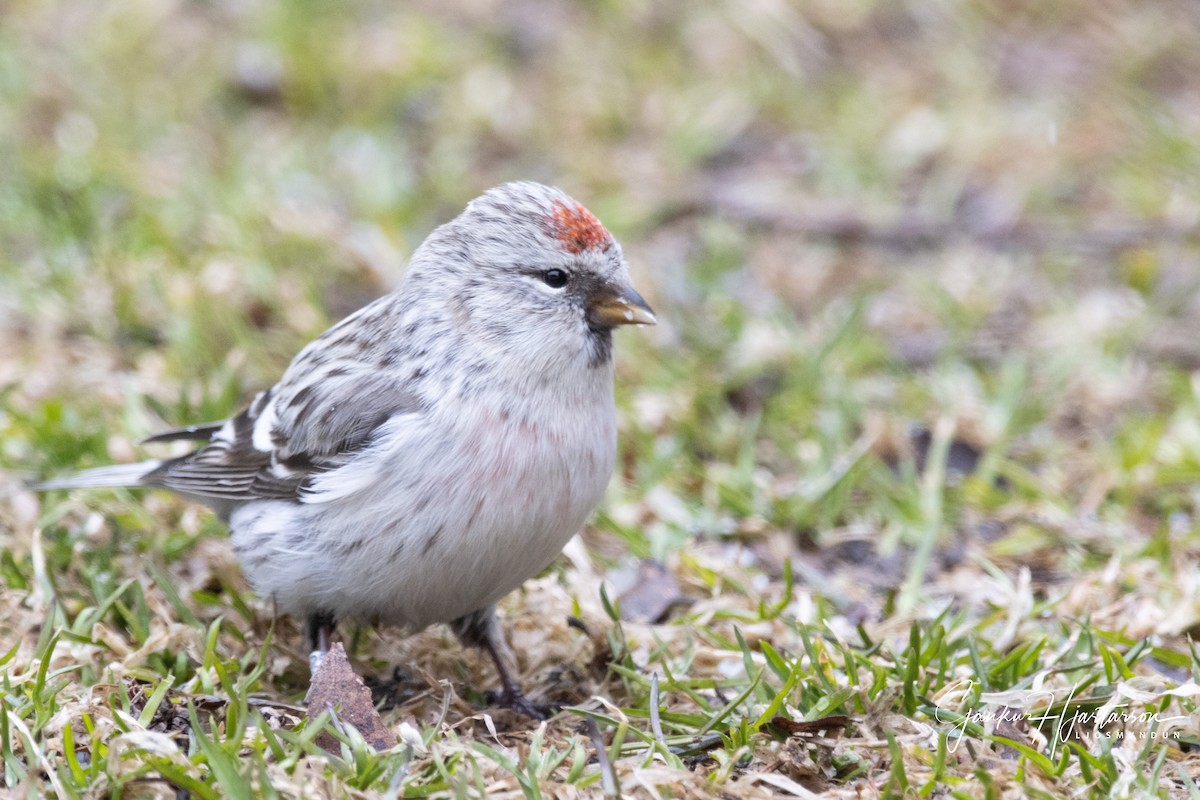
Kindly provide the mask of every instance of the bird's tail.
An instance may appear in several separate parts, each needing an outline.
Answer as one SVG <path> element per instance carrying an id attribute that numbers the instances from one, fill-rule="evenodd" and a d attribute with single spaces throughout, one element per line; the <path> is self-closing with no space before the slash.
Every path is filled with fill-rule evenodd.
<path id="1" fill-rule="evenodd" d="M 53 479 L 37 484 L 32 488 L 39 491 L 67 489 L 114 487 L 131 487 L 144 485 L 141 480 L 162 464 L 162 460 L 149 460 L 138 463 L 107 466 L 87 470 Z"/>

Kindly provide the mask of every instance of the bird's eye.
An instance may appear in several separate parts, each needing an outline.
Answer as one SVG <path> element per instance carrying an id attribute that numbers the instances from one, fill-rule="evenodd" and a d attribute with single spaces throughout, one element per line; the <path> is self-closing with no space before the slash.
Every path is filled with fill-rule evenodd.
<path id="1" fill-rule="evenodd" d="M 568 273 L 561 269 L 550 269 L 542 273 L 542 279 L 544 283 L 552 288 L 558 289 L 563 287 L 567 284 L 569 277 Z"/>

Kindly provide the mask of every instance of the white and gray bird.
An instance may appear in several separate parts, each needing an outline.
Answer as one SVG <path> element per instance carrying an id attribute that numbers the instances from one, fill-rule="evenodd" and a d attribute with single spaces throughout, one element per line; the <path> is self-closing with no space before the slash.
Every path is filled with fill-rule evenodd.
<path id="1" fill-rule="evenodd" d="M 169 431 L 146 441 L 189 439 L 207 443 L 182 457 L 94 469 L 43 483 L 39 488 L 162 487 L 212 507 L 230 526 L 234 551 L 256 592 L 305 621 L 314 652 L 324 651 L 337 620 L 394 625 L 410 632 L 447 621 L 462 641 L 490 652 L 503 685 L 502 702 L 528 714 L 538 714 L 507 669 L 493 604 L 551 563 L 601 501 L 616 461 L 612 334 L 618 325 L 655 323 L 651 309 L 633 288 L 621 248 L 591 212 L 557 189 L 527 181 L 498 186 L 471 202 L 460 216 L 435 230 L 416 250 L 400 287 L 339 322 L 298 353 L 278 383 L 257 395 L 248 408 L 230 420 Z"/>

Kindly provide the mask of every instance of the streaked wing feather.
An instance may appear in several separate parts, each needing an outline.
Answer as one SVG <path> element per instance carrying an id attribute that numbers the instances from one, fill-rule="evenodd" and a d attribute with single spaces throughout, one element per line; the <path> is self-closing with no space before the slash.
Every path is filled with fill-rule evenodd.
<path id="1" fill-rule="evenodd" d="M 366 446 L 377 429 L 394 415 L 413 412 L 421 407 L 419 399 L 406 388 L 396 374 L 361 365 L 356 370 L 343 366 L 302 386 L 292 387 L 281 386 L 275 410 L 276 416 L 273 438 L 276 443 L 276 457 L 279 463 L 291 468 L 322 471 L 340 466 L 346 461 L 346 456 Z"/>
<path id="2" fill-rule="evenodd" d="M 302 362 L 299 358 L 278 386 L 259 395 L 249 407 L 230 422 L 196 427 L 196 439 L 203 427 L 212 442 L 188 455 L 166 461 L 146 477 L 143 482 L 198 497 L 222 501 L 245 502 L 257 499 L 298 499 L 310 477 L 345 465 L 359 451 L 370 445 L 378 428 L 395 414 L 408 413 L 421 406 L 414 395 L 404 390 L 394 374 L 382 373 L 363 364 L 340 364 L 335 371 L 300 370 L 309 381 L 301 386 L 287 380 Z M 153 438 L 163 442 L 168 434 L 181 434 L 170 438 L 187 438 L 193 433 L 186 428 Z M 269 450 L 260 449 L 269 440 Z"/>
<path id="3" fill-rule="evenodd" d="M 149 444 L 181 440 L 209 440 L 225 425 L 226 421 L 216 422 L 192 425 L 164 431 L 141 440 L 140 444 Z"/>

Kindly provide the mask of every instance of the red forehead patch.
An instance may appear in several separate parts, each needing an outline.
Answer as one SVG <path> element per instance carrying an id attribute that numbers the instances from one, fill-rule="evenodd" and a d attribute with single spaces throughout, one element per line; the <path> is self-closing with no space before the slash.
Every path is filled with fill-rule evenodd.
<path id="1" fill-rule="evenodd" d="M 578 203 L 570 205 L 561 201 L 555 201 L 550 219 L 555 236 L 569 252 L 576 254 L 582 251 L 597 248 L 607 250 L 611 245 L 612 239 L 609 233 L 592 213 Z"/>

